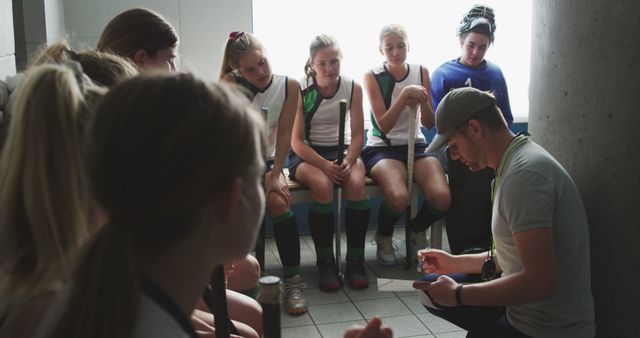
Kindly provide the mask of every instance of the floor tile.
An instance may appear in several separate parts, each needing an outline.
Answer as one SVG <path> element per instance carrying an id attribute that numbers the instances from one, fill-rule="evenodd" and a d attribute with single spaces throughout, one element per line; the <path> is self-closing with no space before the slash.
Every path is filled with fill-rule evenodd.
<path id="1" fill-rule="evenodd" d="M 398 247 L 399 264 L 394 267 L 385 267 L 376 263 L 376 247 L 369 242 L 375 235 L 375 230 L 368 231 L 365 249 L 365 266 L 370 279 L 370 288 L 362 290 L 353 290 L 346 286 L 335 292 L 325 292 L 318 289 L 317 277 L 316 257 L 312 239 L 309 235 L 301 236 L 301 270 L 304 280 L 309 285 L 303 291 L 309 303 L 309 313 L 297 316 L 289 315 L 283 311 L 281 315 L 282 336 L 291 338 L 342 337 L 345 330 L 355 324 L 366 325 L 366 319 L 377 315 L 383 318 L 383 323 L 391 326 L 394 331 L 394 337 L 431 337 L 429 338 L 442 337 L 453 338 L 466 336 L 466 331 L 427 312 L 420 304 L 415 292 L 378 292 L 377 287 L 377 278 L 417 279 L 421 276 L 412 269 L 404 269 L 404 229 L 398 227 L 393 235 Z M 274 239 L 270 237 L 266 239 L 265 264 L 265 273 L 282 277 L 282 269 Z M 341 270 L 344 274 L 346 249 L 346 236 L 343 231 L 341 238 L 342 258 Z M 446 237 L 443 237 L 443 246 L 448 249 Z"/>
<path id="2" fill-rule="evenodd" d="M 343 289 L 351 301 L 357 301 L 375 299 L 392 298 L 396 298 L 393 292 L 382 292 L 378 291 L 377 278 L 371 273 L 369 274 L 370 280 L 370 284 L 368 288 L 359 290 L 355 290 L 347 287 Z"/>
<path id="3" fill-rule="evenodd" d="M 349 298 L 345 294 L 343 290 L 338 290 L 330 292 L 323 291 L 319 289 L 304 289 L 303 292 L 309 304 L 318 305 L 328 304 L 335 303 L 341 303 L 350 302 Z"/>
<path id="4" fill-rule="evenodd" d="M 408 337 L 418 335 L 422 335 L 430 333 L 421 321 L 414 315 L 404 315 L 406 316 L 391 317 L 382 319 L 384 324 L 389 326 L 392 328 L 394 337 Z"/>
<path id="5" fill-rule="evenodd" d="M 325 324 L 365 319 L 353 303 L 347 302 L 349 303 L 342 303 L 319 305 L 309 305 L 309 313 L 315 324 Z"/>
<path id="6" fill-rule="evenodd" d="M 367 322 L 364 320 L 359 320 L 357 321 L 352 321 L 337 323 L 322 324 L 317 326 L 320 333 L 323 337 L 331 338 L 338 337 L 342 337 L 345 331 L 355 325 L 366 325 Z"/>
<path id="7" fill-rule="evenodd" d="M 463 330 L 463 329 L 445 320 L 435 316 L 428 312 L 415 315 L 422 321 L 433 334 L 436 334 L 450 332 L 459 331 Z"/>
<path id="8" fill-rule="evenodd" d="M 454 332 L 440 333 L 436 335 L 436 338 L 465 338 L 467 334 L 467 332 L 465 331 L 458 331 Z"/>
<path id="9" fill-rule="evenodd" d="M 302 337 L 309 338 L 320 338 L 322 337 L 315 325 L 308 326 L 295 327 L 287 328 L 283 328 L 281 332 L 282 338 L 298 338 Z"/>
<path id="10" fill-rule="evenodd" d="M 389 317 L 393 317 L 412 314 L 408 307 L 399 299 L 394 297 L 394 298 L 377 299 L 358 301 L 354 302 L 354 304 L 363 315 L 368 319 L 372 318 L 374 316 L 378 316 L 382 318 Z"/>
<path id="11" fill-rule="evenodd" d="M 418 294 L 414 292 L 414 296 L 404 296 L 400 297 L 400 298 L 405 305 L 413 312 L 411 313 L 417 314 L 426 313 L 427 311 L 421 303 L 417 295 Z"/>
<path id="12" fill-rule="evenodd" d="M 281 325 L 284 329 L 284 327 L 295 327 L 313 325 L 314 323 L 309 314 L 307 313 L 299 315 L 292 315 L 287 313 L 283 310 L 281 314 Z"/>

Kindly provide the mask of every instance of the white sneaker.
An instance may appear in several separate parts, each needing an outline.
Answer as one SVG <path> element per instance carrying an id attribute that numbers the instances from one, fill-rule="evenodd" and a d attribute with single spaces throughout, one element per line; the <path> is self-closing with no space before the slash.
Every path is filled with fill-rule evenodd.
<path id="1" fill-rule="evenodd" d="M 307 301 L 303 294 L 301 289 L 306 288 L 307 284 L 303 282 L 302 277 L 298 274 L 285 280 L 284 287 L 284 291 L 285 295 L 284 300 L 286 311 L 291 314 L 302 314 L 307 312 L 308 308 Z"/>
<path id="2" fill-rule="evenodd" d="M 396 259 L 392 236 L 380 236 L 376 235 L 375 240 L 377 247 L 377 260 L 379 264 L 386 266 L 395 266 L 397 263 L 397 259 Z"/>

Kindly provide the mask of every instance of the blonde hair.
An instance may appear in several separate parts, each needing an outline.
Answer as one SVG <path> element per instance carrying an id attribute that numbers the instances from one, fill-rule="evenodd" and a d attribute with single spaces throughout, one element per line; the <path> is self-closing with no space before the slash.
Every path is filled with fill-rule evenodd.
<path id="1" fill-rule="evenodd" d="M 408 36 L 404 27 L 398 24 L 390 24 L 383 27 L 382 28 L 379 35 L 379 41 L 380 47 L 382 47 L 384 38 L 388 36 L 389 35 L 394 34 L 399 36 L 403 38 L 407 44 L 408 46 Z"/>
<path id="2" fill-rule="evenodd" d="M 130 60 L 112 53 L 96 51 L 82 51 L 78 52 L 72 51 L 67 41 L 63 40 L 49 45 L 43 44 L 33 58 L 29 67 L 47 63 L 51 63 L 64 64 L 73 61 L 78 62 L 82 67 L 83 72 L 95 83 L 103 86 L 110 87 L 128 78 L 135 76 L 139 74 L 138 68 L 132 64 Z"/>
<path id="3" fill-rule="evenodd" d="M 130 337 L 134 329 L 140 293 L 139 253 L 153 254 L 171 245 L 188 234 L 196 223 L 197 216 L 206 202 L 225 189 L 236 178 L 248 181 L 262 174 L 257 155 L 256 130 L 260 130 L 260 137 L 264 144 L 264 127 L 260 117 L 247 100 L 224 85 L 216 84 L 208 85 L 188 74 L 155 74 L 136 77 L 116 86 L 107 94 L 98 110 L 90 144 L 89 174 L 96 198 L 110 218 L 110 223 L 103 227 L 87 248 L 79 262 L 62 315 L 55 327 L 53 337 Z"/>
<path id="4" fill-rule="evenodd" d="M 309 48 L 309 57 L 304 67 L 304 71 L 308 79 L 315 76 L 316 72 L 313 70 L 312 65 L 316 52 L 323 48 L 336 46 L 334 47 L 338 48 L 337 40 L 333 37 L 325 34 L 322 34 L 315 37 L 312 41 Z"/>
<path id="5" fill-rule="evenodd" d="M 263 44 L 252 34 L 247 32 L 235 31 L 230 33 L 229 37 L 225 45 L 220 75 L 221 80 L 224 76 L 224 75 L 239 68 L 239 58 L 245 53 L 252 50 L 259 50 L 263 51 Z"/>
<path id="6" fill-rule="evenodd" d="M 6 144 L 0 157 L 0 241 L 0 313 L 10 310 L 12 306 L 47 291 L 64 279 L 68 272 L 70 259 L 87 237 L 87 214 L 89 199 L 83 150 L 86 126 L 92 119 L 87 116 L 91 110 L 83 96 L 83 91 L 91 91 L 94 100 L 100 97 L 100 90 L 78 83 L 76 73 L 68 67 L 57 65 L 42 65 L 30 68 L 17 94 Z"/>

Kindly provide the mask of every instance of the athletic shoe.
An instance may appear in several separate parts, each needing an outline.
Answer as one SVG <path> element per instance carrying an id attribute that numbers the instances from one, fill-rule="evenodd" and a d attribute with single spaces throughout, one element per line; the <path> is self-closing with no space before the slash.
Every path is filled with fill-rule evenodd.
<path id="1" fill-rule="evenodd" d="M 369 287 L 369 280 L 365 268 L 364 263 L 364 259 L 360 258 L 348 258 L 347 260 L 345 277 L 347 280 L 349 287 L 356 289 L 363 289 Z"/>
<path id="2" fill-rule="evenodd" d="M 318 276 L 319 288 L 324 291 L 331 291 L 339 289 L 341 286 L 341 282 L 339 277 L 337 273 L 335 262 L 333 259 L 327 259 L 322 261 L 318 262 Z"/>
<path id="3" fill-rule="evenodd" d="M 377 250 L 376 254 L 378 263 L 385 266 L 396 266 L 397 262 L 392 236 L 382 236 L 376 235 L 375 242 L 377 246 Z"/>
<path id="4" fill-rule="evenodd" d="M 302 278 L 298 273 L 289 279 L 285 279 L 284 288 L 285 297 L 284 298 L 285 306 L 288 313 L 293 314 L 302 314 L 307 312 L 308 308 L 307 301 L 303 294 L 301 289 L 306 288 L 307 284 L 303 282 Z"/>

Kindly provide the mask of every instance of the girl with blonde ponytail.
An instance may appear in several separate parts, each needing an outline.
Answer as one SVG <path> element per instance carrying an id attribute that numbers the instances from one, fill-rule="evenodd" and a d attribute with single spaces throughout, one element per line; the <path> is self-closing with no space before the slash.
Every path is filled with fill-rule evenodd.
<path id="1" fill-rule="evenodd" d="M 0 331 L 0 336 L 19 337 L 28 336 L 33 328 L 33 320 L 38 319 L 54 293 L 67 278 L 70 271 L 72 257 L 88 236 L 90 224 L 90 201 L 88 185 L 85 176 L 84 144 L 88 125 L 92 119 L 93 106 L 103 92 L 84 79 L 79 67 L 73 64 L 68 67 L 59 65 L 43 65 L 30 68 L 17 93 L 7 141 L 0 158 L 0 251 L 0 318 L 4 318 Z"/>
<path id="2" fill-rule="evenodd" d="M 89 149 L 89 175 L 94 195 L 110 220 L 90 243 L 83 254 L 60 308 L 50 309 L 52 328 L 42 328 L 53 337 L 197 337 L 189 319 L 214 267 L 243 257 L 253 248 L 263 213 L 264 197 L 259 179 L 265 165 L 261 159 L 262 121 L 246 100 L 220 85 L 208 85 L 188 74 L 157 74 L 134 78 L 114 87 L 106 96 L 98 109 Z M 235 147 L 223 146 L 230 143 Z"/>
<path id="3" fill-rule="evenodd" d="M 236 84 L 249 98 L 257 109 L 268 108 L 267 121 L 267 137 L 266 152 L 267 156 L 266 193 L 266 208 L 274 227 L 274 232 L 279 255 L 283 265 L 286 292 L 284 300 L 286 311 L 295 315 L 307 312 L 307 302 L 301 290 L 306 285 L 302 280 L 300 266 L 300 243 L 296 219 L 290 207 L 292 200 L 283 172 L 284 162 L 290 147 L 293 125 L 299 98 L 299 82 L 284 75 L 273 74 L 265 51 L 261 42 L 251 33 L 239 31 L 230 32 L 225 48 L 220 76 L 221 81 Z"/>

